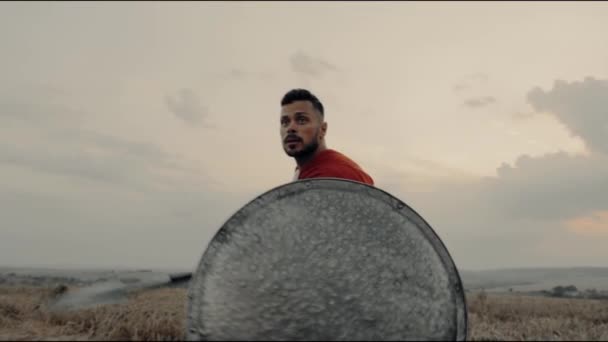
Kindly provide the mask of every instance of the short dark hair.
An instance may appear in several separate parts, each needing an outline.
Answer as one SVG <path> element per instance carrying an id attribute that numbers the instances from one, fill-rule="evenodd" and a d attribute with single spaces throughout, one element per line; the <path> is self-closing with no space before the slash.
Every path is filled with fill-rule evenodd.
<path id="1" fill-rule="evenodd" d="M 286 93 L 283 97 L 281 101 L 281 106 L 287 105 L 297 101 L 307 101 L 311 102 L 314 108 L 320 113 L 323 118 L 324 114 L 324 109 L 323 105 L 319 99 L 313 94 L 309 91 L 305 89 L 293 89 Z"/>

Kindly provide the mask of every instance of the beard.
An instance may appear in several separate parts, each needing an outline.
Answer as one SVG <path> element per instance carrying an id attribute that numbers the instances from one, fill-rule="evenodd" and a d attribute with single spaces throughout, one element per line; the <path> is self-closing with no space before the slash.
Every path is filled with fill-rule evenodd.
<path id="1" fill-rule="evenodd" d="M 318 132 L 317 132 L 310 143 L 303 146 L 302 150 L 293 151 L 286 149 L 285 150 L 286 154 L 291 157 L 298 158 L 307 157 L 315 153 L 319 146 L 318 137 Z"/>
<path id="2" fill-rule="evenodd" d="M 301 150 L 297 151 L 287 151 L 287 154 L 292 157 L 297 158 L 306 157 L 312 155 L 317 149 L 319 145 L 319 144 L 316 139 L 310 143 L 304 146 Z"/>

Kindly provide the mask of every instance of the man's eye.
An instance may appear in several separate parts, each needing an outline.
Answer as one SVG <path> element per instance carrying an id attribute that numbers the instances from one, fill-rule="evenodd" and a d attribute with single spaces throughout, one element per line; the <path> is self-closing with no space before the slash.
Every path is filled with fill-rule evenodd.
<path id="1" fill-rule="evenodd" d="M 305 118 L 298 118 L 298 122 L 301 123 L 302 123 L 306 122 Z"/>

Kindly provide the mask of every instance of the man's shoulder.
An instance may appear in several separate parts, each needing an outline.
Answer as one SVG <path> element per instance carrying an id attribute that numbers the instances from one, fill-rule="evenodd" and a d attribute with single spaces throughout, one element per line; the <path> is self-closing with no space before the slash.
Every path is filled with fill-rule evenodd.
<path id="1" fill-rule="evenodd" d="M 335 165 L 339 165 L 360 170 L 362 170 L 361 166 L 353 159 L 341 152 L 332 149 L 328 149 L 326 153 L 327 153 L 327 159 Z"/>
<path id="2" fill-rule="evenodd" d="M 324 150 L 322 159 L 313 172 L 317 174 L 316 176 L 321 177 L 325 176 L 328 177 L 334 177 L 350 179 L 367 183 L 373 184 L 373 179 L 353 160 L 341 152 L 331 149 Z"/>
<path id="3" fill-rule="evenodd" d="M 332 161 L 336 161 L 357 165 L 357 163 L 352 159 L 345 154 L 336 150 L 332 149 L 327 149 L 322 152 L 322 154 L 323 158 Z"/>

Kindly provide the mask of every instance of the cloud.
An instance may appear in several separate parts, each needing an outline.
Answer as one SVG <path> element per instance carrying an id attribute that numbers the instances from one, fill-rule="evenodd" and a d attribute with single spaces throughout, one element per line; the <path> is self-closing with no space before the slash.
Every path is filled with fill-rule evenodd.
<path id="1" fill-rule="evenodd" d="M 599 259 L 592 259 L 599 253 L 583 254 L 573 252 L 569 254 L 556 246 L 562 246 L 565 241 L 572 241 L 572 251 L 583 249 L 594 239 L 607 238 L 606 215 L 608 208 L 608 156 L 605 149 L 608 145 L 608 135 L 602 129 L 608 121 L 606 113 L 608 106 L 608 87 L 606 81 L 588 78 L 581 82 L 569 82 L 557 81 L 549 92 L 534 87 L 528 94 L 528 99 L 536 111 L 555 116 L 591 146 L 591 154 L 575 155 L 564 152 L 549 153 L 541 156 L 522 155 L 512 164 L 505 163 L 498 167 L 496 176 L 464 181 L 454 177 L 429 191 L 416 191 L 414 186 L 403 180 L 408 178 L 398 174 L 402 182 L 392 182 L 391 189 L 422 214 L 445 240 L 458 261 L 472 267 L 496 267 L 509 260 L 513 266 L 535 264 L 558 266 L 564 261 L 579 264 L 599 264 Z M 478 255 L 485 255 L 483 260 L 477 259 Z M 466 251 L 476 249 L 474 254 Z"/>
<path id="2" fill-rule="evenodd" d="M 478 184 L 480 197 L 492 204 L 501 214 L 502 218 L 514 217 L 556 221 L 561 221 L 608 209 L 608 154 L 604 153 L 608 143 L 608 134 L 603 134 L 603 128 L 608 122 L 608 117 L 605 113 L 608 106 L 608 82 L 588 78 L 583 82 L 568 82 L 557 81 L 553 89 L 547 93 L 536 87 L 528 93 L 528 99 L 537 111 L 543 111 L 555 116 L 593 148 L 593 153 L 586 155 L 573 155 L 563 152 L 552 153 L 534 157 L 524 155 L 519 157 L 513 165 L 503 164 L 497 170 L 497 177 L 486 179 Z"/>
<path id="3" fill-rule="evenodd" d="M 242 80 L 249 80 L 247 79 L 267 81 L 271 80 L 275 77 L 271 72 L 259 71 L 253 71 L 247 70 L 240 68 L 233 68 L 226 72 L 221 74 L 220 76 L 227 79 Z"/>
<path id="4" fill-rule="evenodd" d="M 82 108 L 76 108 L 64 99 L 41 90 L 24 87 L 11 92 L 0 92 L 0 204 L 1 227 L 0 232 L 0 258 L 16 266 L 45 264 L 105 267 L 146 267 L 157 268 L 182 266 L 187 269 L 193 267 L 204 250 L 206 243 L 221 224 L 253 195 L 236 190 L 232 192 L 205 174 L 204 166 L 186 159 L 152 142 L 138 140 L 90 128 L 94 113 Z M 157 253 L 161 249 L 170 253 Z"/>
<path id="5" fill-rule="evenodd" d="M 292 70 L 296 73 L 307 76 L 316 78 L 321 77 L 325 74 L 338 71 L 338 68 L 334 65 L 322 59 L 313 57 L 308 55 L 301 51 L 299 51 L 290 56 L 289 60 Z"/>
<path id="6" fill-rule="evenodd" d="M 496 99 L 494 97 L 490 96 L 484 96 L 482 97 L 472 98 L 465 101 L 464 104 L 469 107 L 474 108 L 478 108 L 483 107 L 496 103 Z"/>
<path id="7" fill-rule="evenodd" d="M 478 72 L 479 73 L 474 73 L 467 76 L 466 79 L 477 83 L 485 83 L 488 81 L 489 77 L 486 73 Z"/>
<path id="8" fill-rule="evenodd" d="M 568 82 L 557 80 L 551 90 L 545 91 L 537 87 L 528 92 L 527 99 L 535 111 L 554 116 L 566 126 L 573 134 L 582 138 L 591 151 L 589 155 L 570 155 L 564 152 L 553 153 L 538 157 L 520 156 L 513 165 L 504 164 L 497 169 L 497 178 L 487 180 L 479 186 L 485 200 L 489 201 L 497 208 L 501 208 L 501 218 L 516 217 L 561 223 L 603 211 L 608 209 L 608 144 L 608 117 L 606 110 L 608 106 L 608 80 L 599 80 L 588 77 L 581 81 Z"/>
<path id="9" fill-rule="evenodd" d="M 56 175 L 71 178 L 105 183 L 107 185 L 140 191 L 149 191 L 156 188 L 171 187 L 171 175 L 175 177 L 196 174 L 194 170 L 182 165 L 183 161 L 178 156 L 167 153 L 154 144 L 133 141 L 92 131 L 75 131 L 67 130 L 61 134 L 51 134 L 55 139 L 46 143 L 46 148 L 40 144 L 25 144 L 0 142 L 0 164 L 23 167 L 36 172 Z M 205 174 L 199 170 L 199 174 Z"/>
<path id="10" fill-rule="evenodd" d="M 608 153 L 608 80 L 599 80 L 588 76 L 582 81 L 568 82 L 560 80 L 555 81 L 553 88 L 549 91 L 545 91 L 537 87 L 530 91 L 527 96 L 528 101 L 537 112 L 549 112 L 569 128 L 571 133 L 583 139 L 589 149 L 599 153 Z"/>
<path id="11" fill-rule="evenodd" d="M 479 72 L 467 75 L 460 81 L 452 87 L 454 92 L 459 93 L 467 91 L 472 89 L 477 86 L 487 83 L 489 76 L 484 73 Z"/>
<path id="12" fill-rule="evenodd" d="M 202 105 L 198 96 L 190 89 L 181 89 L 176 97 L 170 96 L 166 96 L 166 103 L 169 109 L 175 116 L 184 121 L 191 124 L 201 124 L 208 114 L 207 108 Z"/>
<path id="13" fill-rule="evenodd" d="M 515 120 L 523 121 L 524 120 L 530 119 L 536 116 L 538 114 L 534 112 L 524 112 L 520 111 L 513 114 L 512 117 Z"/>
<path id="14" fill-rule="evenodd" d="M 187 162 L 177 155 L 167 152 L 154 143 L 139 141 L 85 128 L 85 124 L 89 116 L 86 110 L 77 109 L 42 91 L 25 88 L 18 97 L 15 92 L 9 98 L 0 96 L 0 165 L 24 168 L 34 172 L 96 182 L 139 191 L 144 191 L 165 186 L 171 186 L 172 179 L 186 176 L 197 177 L 204 174 L 201 170 L 187 166 Z"/>
<path id="15" fill-rule="evenodd" d="M 16 189 L 0 184 L 0 213 L 3 224 L 0 230 L 0 260 L 13 266 L 49 265 L 82 267 L 133 268 L 174 268 L 191 269 L 195 267 L 208 242 L 229 216 L 250 199 L 242 195 L 211 191 L 207 188 L 192 185 L 187 189 L 173 189 L 157 190 L 145 193 L 131 193 L 99 187 L 83 186 L 73 182 L 65 182 L 66 187 L 55 192 L 47 193 L 32 189 Z"/>
<path id="16" fill-rule="evenodd" d="M 67 106 L 62 103 L 62 97 L 70 96 L 67 92 L 55 87 L 50 86 L 28 85 L 30 86 L 16 87 L 12 88 L 4 87 L 0 88 L 0 119 L 4 124 L 8 124 L 16 122 L 28 122 L 40 127 L 62 125 L 68 122 L 73 126 L 79 126 L 82 124 L 85 114 L 83 110 L 74 106 Z"/>
<path id="17" fill-rule="evenodd" d="M 208 79 L 213 79 L 215 82 L 220 81 L 249 81 L 247 80 L 256 81 L 270 81 L 276 78 L 276 74 L 271 71 L 259 71 L 249 70 L 244 68 L 238 67 L 234 67 L 224 70 L 218 70 L 211 72 L 206 72 L 203 76 Z"/>
<path id="18" fill-rule="evenodd" d="M 503 218 L 512 217 L 558 221 L 565 220 L 587 214 L 597 210 L 608 209 L 608 196 L 605 195 L 608 190 L 608 157 L 602 155 L 582 156 L 572 156 L 560 151 L 540 157 L 521 156 L 513 166 L 505 164 L 498 169 L 498 178 L 485 182 L 483 190 L 485 194 L 485 198 L 500 210 Z"/>
<path id="19" fill-rule="evenodd" d="M 453 88 L 454 92 L 462 92 L 470 89 L 471 87 L 471 86 L 467 84 L 460 83 L 453 86 Z"/>

